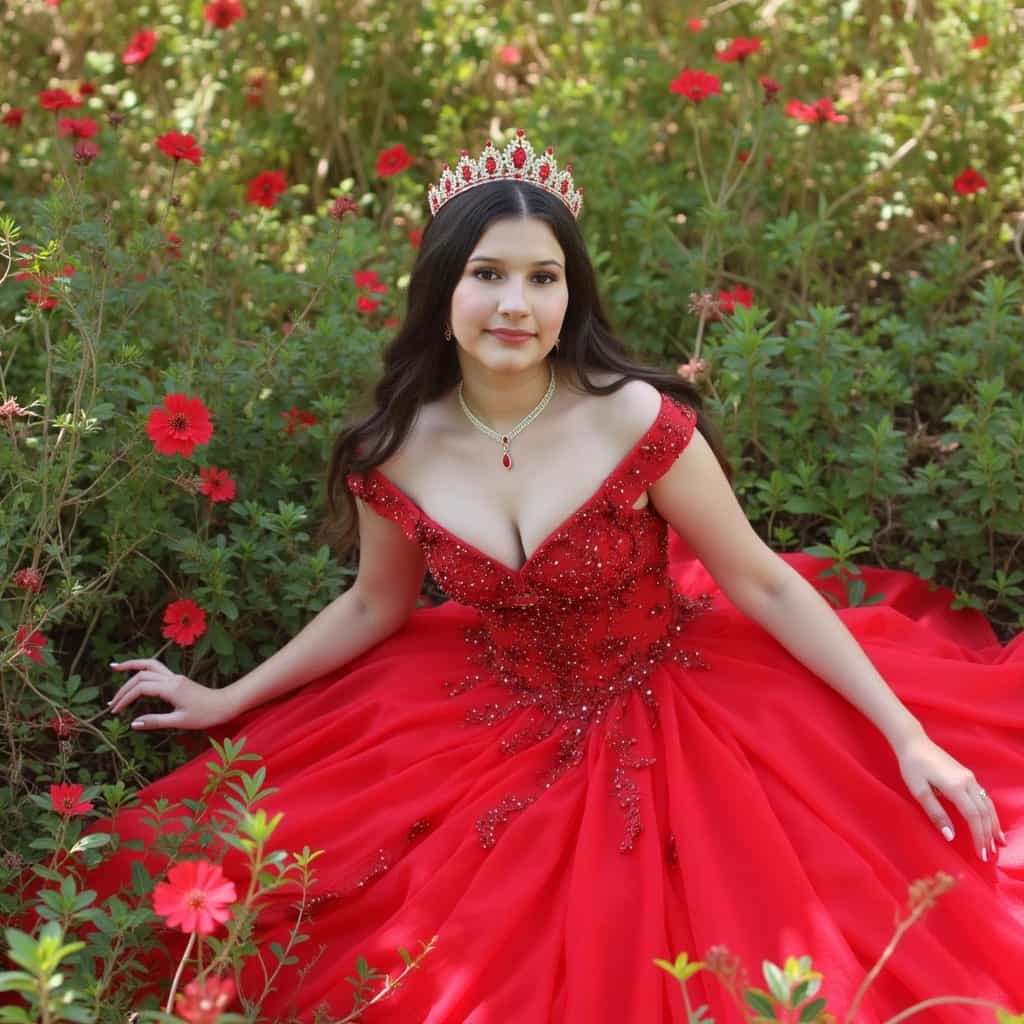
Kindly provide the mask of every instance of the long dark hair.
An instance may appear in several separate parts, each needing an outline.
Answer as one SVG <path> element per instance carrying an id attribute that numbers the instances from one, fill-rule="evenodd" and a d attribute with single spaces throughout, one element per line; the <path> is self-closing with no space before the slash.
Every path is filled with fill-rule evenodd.
<path id="1" fill-rule="evenodd" d="M 475 244 L 496 219 L 536 217 L 548 223 L 563 251 L 569 301 L 561 332 L 559 349 L 549 356 L 572 364 L 586 393 L 603 395 L 613 393 L 631 379 L 642 379 L 698 412 L 698 426 L 729 477 L 730 468 L 717 432 L 704 416 L 700 394 L 693 386 L 672 373 L 632 362 L 622 341 L 613 334 L 600 299 L 595 273 L 575 219 L 560 198 L 524 181 L 504 180 L 477 187 L 445 203 L 425 228 L 409 284 L 406 315 L 397 334 L 383 353 L 384 371 L 373 391 L 374 411 L 342 429 L 334 444 L 327 476 L 328 521 L 321 534 L 344 556 L 357 540 L 357 516 L 354 500 L 343 480 L 349 472 L 363 472 L 385 461 L 400 448 L 421 406 L 448 393 L 460 380 L 455 343 L 444 338 L 451 298 Z M 587 371 L 613 371 L 622 377 L 602 387 L 591 382 Z"/>

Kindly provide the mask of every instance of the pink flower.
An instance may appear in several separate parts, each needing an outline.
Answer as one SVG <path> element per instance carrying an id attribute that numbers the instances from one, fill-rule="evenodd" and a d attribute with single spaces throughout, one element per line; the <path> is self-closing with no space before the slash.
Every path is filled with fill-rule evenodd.
<path id="1" fill-rule="evenodd" d="M 692 358 L 685 363 L 678 366 L 677 373 L 680 377 L 692 383 L 705 376 L 709 368 L 709 363 L 704 359 L 696 359 Z"/>
<path id="2" fill-rule="evenodd" d="M 500 60 L 503 65 L 515 65 L 521 63 L 521 52 L 519 48 L 514 46 L 503 46 L 500 51 Z"/>
<path id="3" fill-rule="evenodd" d="M 199 981 L 193 980 L 186 985 L 183 992 L 176 994 L 176 1013 L 190 1024 L 216 1024 L 222 1013 L 234 999 L 236 994 L 235 983 L 229 978 L 220 978 L 211 976 Z"/>
<path id="4" fill-rule="evenodd" d="M 76 162 L 88 166 L 99 154 L 99 147 L 96 143 L 89 141 L 80 141 L 76 145 L 73 151 L 73 157 Z"/>
<path id="5" fill-rule="evenodd" d="M 83 814 L 94 809 L 92 802 L 81 800 L 85 789 L 81 784 L 65 784 L 50 785 L 51 804 L 54 809 L 64 816 L 71 816 Z"/>
<path id="6" fill-rule="evenodd" d="M 14 585 L 34 593 L 38 593 L 42 591 L 44 582 L 42 574 L 35 567 L 26 567 L 14 573 L 12 577 L 12 581 Z M 0 409 L 0 414 L 2 414 L 2 409 Z"/>
<path id="7" fill-rule="evenodd" d="M 179 862 L 169 870 L 166 882 L 159 883 L 154 889 L 153 902 L 155 913 L 166 918 L 166 924 L 187 933 L 211 934 L 217 926 L 232 917 L 227 906 L 238 898 L 235 886 L 224 874 L 220 866 L 204 860 Z"/>
<path id="8" fill-rule="evenodd" d="M 30 413 L 29 409 L 20 406 L 15 396 L 13 396 L 0 403 L 0 418 L 5 418 L 12 421 L 14 417 L 22 418 L 36 414 Z"/>
<path id="9" fill-rule="evenodd" d="M 706 23 L 700 17 L 691 17 L 687 23 L 687 27 L 690 32 L 695 34 L 700 32 L 706 27 Z"/>
<path id="10" fill-rule="evenodd" d="M 340 222 L 348 214 L 358 215 L 359 209 L 358 203 L 349 197 L 343 196 L 334 199 L 328 211 L 329 216 Z"/>

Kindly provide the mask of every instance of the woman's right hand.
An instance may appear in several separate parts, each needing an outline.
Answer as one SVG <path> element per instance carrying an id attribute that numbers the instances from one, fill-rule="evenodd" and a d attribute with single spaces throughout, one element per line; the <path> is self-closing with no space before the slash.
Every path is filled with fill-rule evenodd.
<path id="1" fill-rule="evenodd" d="M 231 720 L 240 712 L 225 690 L 215 690 L 173 672 L 156 659 L 136 659 L 110 665 L 116 671 L 134 671 L 133 675 L 123 684 L 109 704 L 109 712 L 117 713 L 141 696 L 155 696 L 174 706 L 174 710 L 166 713 L 143 715 L 132 722 L 132 728 L 139 730 L 162 728 L 207 729 Z"/>

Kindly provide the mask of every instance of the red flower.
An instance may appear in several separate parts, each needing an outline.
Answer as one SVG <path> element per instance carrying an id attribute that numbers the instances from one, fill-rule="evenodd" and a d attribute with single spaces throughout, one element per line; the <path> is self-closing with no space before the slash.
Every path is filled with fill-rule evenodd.
<path id="1" fill-rule="evenodd" d="M 154 408 L 150 413 L 147 425 L 147 434 L 155 444 L 155 449 L 158 453 L 168 455 L 180 454 L 187 457 L 191 455 L 196 445 L 209 443 L 213 430 L 208 410 L 200 398 L 191 398 L 181 393 L 174 393 L 164 397 L 164 408 Z"/>
<path id="2" fill-rule="evenodd" d="M 274 206 L 278 195 L 286 191 L 288 186 L 283 172 L 277 171 L 262 171 L 249 182 L 247 197 L 247 202 L 257 204 L 265 208 L 270 208 Z"/>
<path id="3" fill-rule="evenodd" d="M 99 155 L 99 145 L 90 141 L 79 141 L 73 151 L 73 156 L 76 162 L 81 164 L 88 165 Z"/>
<path id="4" fill-rule="evenodd" d="M 831 99 L 823 98 L 811 105 L 795 99 L 790 101 L 785 110 L 786 116 L 811 123 L 827 121 L 835 123 L 848 123 L 848 116 L 835 113 Z"/>
<path id="5" fill-rule="evenodd" d="M 418 249 L 420 247 L 423 233 L 422 229 L 415 228 L 409 230 L 407 233 L 407 237 L 410 243 L 413 247 Z"/>
<path id="6" fill-rule="evenodd" d="M 191 1024 L 216 1024 L 221 1014 L 234 1000 L 236 992 L 234 982 L 229 978 L 220 978 L 211 976 L 199 981 L 191 981 L 185 987 L 183 992 L 176 995 L 176 1014 Z"/>
<path id="7" fill-rule="evenodd" d="M 750 151 L 748 150 L 738 151 L 737 157 L 737 161 L 742 164 L 744 164 L 748 162 L 750 155 Z"/>
<path id="8" fill-rule="evenodd" d="M 43 588 L 43 578 L 40 572 L 36 569 L 32 567 L 26 567 L 14 573 L 12 577 L 12 582 L 17 586 L 35 593 L 41 592 Z"/>
<path id="9" fill-rule="evenodd" d="M 89 139 L 96 135 L 98 128 L 97 123 L 89 117 L 79 119 L 69 118 L 63 118 L 59 120 L 57 126 L 59 135 L 64 136 L 70 135 L 78 139 Z"/>
<path id="10" fill-rule="evenodd" d="M 175 132 L 169 132 L 157 137 L 157 147 L 164 153 L 177 161 L 183 159 L 197 165 L 203 150 L 196 144 L 196 140 L 192 135 Z"/>
<path id="11" fill-rule="evenodd" d="M 700 17 L 691 17 L 687 23 L 687 27 L 690 32 L 696 34 L 703 30 L 706 24 Z"/>
<path id="12" fill-rule="evenodd" d="M 168 605 L 164 612 L 162 636 L 184 647 L 191 646 L 195 640 L 206 632 L 206 612 L 190 599 L 181 599 Z"/>
<path id="13" fill-rule="evenodd" d="M 243 17 L 245 13 L 241 3 L 236 0 L 215 0 L 204 7 L 204 19 L 219 29 L 227 29 L 236 21 Z"/>
<path id="14" fill-rule="evenodd" d="M 979 35 L 972 40 L 969 48 L 973 50 L 977 50 L 985 48 L 989 44 L 990 38 L 988 35 Z"/>
<path id="15" fill-rule="evenodd" d="M 732 314 L 737 303 L 748 308 L 752 307 L 753 291 L 736 284 L 732 289 L 719 291 L 718 296 L 719 307 L 721 311 Z"/>
<path id="16" fill-rule="evenodd" d="M 77 108 L 81 106 L 81 100 L 70 95 L 67 91 L 58 88 L 43 91 L 37 94 L 41 107 L 46 110 L 59 111 L 63 109 Z"/>
<path id="17" fill-rule="evenodd" d="M 218 925 L 232 917 L 227 905 L 237 899 L 235 885 L 224 875 L 220 866 L 204 860 L 179 862 L 169 870 L 167 880 L 158 884 L 153 892 L 153 904 L 156 914 L 166 918 L 168 927 L 179 927 L 183 932 L 204 935 L 212 933 Z"/>
<path id="18" fill-rule="evenodd" d="M 334 199 L 328 211 L 330 217 L 336 220 L 340 221 L 348 214 L 358 215 L 359 209 L 358 203 L 349 197 L 344 196 Z"/>
<path id="19" fill-rule="evenodd" d="M 500 51 L 500 60 L 503 65 L 515 65 L 521 63 L 521 52 L 519 48 L 514 46 L 503 46 Z"/>
<path id="20" fill-rule="evenodd" d="M 728 63 L 745 60 L 746 58 L 759 50 L 761 43 L 760 37 L 736 37 L 727 48 L 715 54 L 715 59 Z"/>
<path id="21" fill-rule="evenodd" d="M 316 424 L 318 421 L 316 417 L 312 412 L 299 409 L 293 406 L 290 410 L 281 413 L 281 416 L 286 419 L 285 432 L 289 435 L 293 435 L 298 429 L 304 429 Z"/>
<path id="22" fill-rule="evenodd" d="M 263 104 L 264 98 L 265 76 L 261 73 L 256 72 L 252 75 L 247 82 L 247 89 L 245 97 L 246 105 L 250 107 L 257 107 Z"/>
<path id="23" fill-rule="evenodd" d="M 780 83 L 766 76 L 759 76 L 758 80 L 764 91 L 764 102 L 767 103 L 773 101 L 778 93 L 782 88 Z"/>
<path id="24" fill-rule="evenodd" d="M 84 81 L 79 84 L 78 92 L 80 97 L 92 95 L 96 93 L 96 88 L 91 82 Z"/>
<path id="25" fill-rule="evenodd" d="M 395 316 L 385 318 L 383 322 L 383 326 L 389 327 L 390 326 L 399 326 L 402 322 L 400 318 Z"/>
<path id="26" fill-rule="evenodd" d="M 404 144 L 399 144 L 391 148 L 383 151 L 377 157 L 376 169 L 378 177 L 390 177 L 411 166 L 413 157 L 406 151 Z"/>
<path id="27" fill-rule="evenodd" d="M 57 715 L 50 719 L 50 725 L 59 740 L 67 739 L 76 731 L 77 721 L 74 716 L 70 711 L 64 710 Z"/>
<path id="28" fill-rule="evenodd" d="M 371 313 L 377 310 L 381 304 L 380 300 L 375 301 L 364 295 L 360 295 L 357 304 L 358 310 L 363 313 Z"/>
<path id="29" fill-rule="evenodd" d="M 94 809 L 91 802 L 82 800 L 84 788 L 81 784 L 66 784 L 50 785 L 51 804 L 54 810 L 65 816 L 69 816 L 83 814 Z"/>
<path id="30" fill-rule="evenodd" d="M 32 630 L 28 625 L 23 625 L 18 628 L 16 635 L 17 654 L 25 655 L 35 662 L 42 664 L 44 660 L 38 651 L 49 643 L 48 638 L 41 632 Z"/>
<path id="31" fill-rule="evenodd" d="M 215 503 L 234 499 L 236 495 L 236 483 L 230 476 L 228 471 L 214 467 L 199 469 L 199 474 L 203 481 L 200 491 Z"/>
<path id="32" fill-rule="evenodd" d="M 971 168 L 967 168 L 954 180 L 953 185 L 956 192 L 962 195 L 968 195 L 976 193 L 987 188 L 987 180 L 977 171 Z"/>
<path id="33" fill-rule="evenodd" d="M 25 110 L 22 108 L 14 108 L 12 107 L 3 115 L 2 122 L 0 122 L 13 128 L 21 127 Z"/>
<path id="34" fill-rule="evenodd" d="M 720 77 L 701 71 L 683 70 L 679 76 L 670 83 L 670 92 L 674 94 L 680 94 L 697 103 L 714 94 L 720 94 Z"/>
<path id="35" fill-rule="evenodd" d="M 181 248 L 183 240 L 180 236 L 173 232 L 168 231 L 166 234 L 166 248 L 170 257 L 177 260 L 181 258 Z"/>
<path id="36" fill-rule="evenodd" d="M 146 28 L 134 34 L 122 55 L 123 62 L 127 65 L 141 64 L 146 61 L 153 51 L 157 38 L 155 32 Z"/>
<path id="37" fill-rule="evenodd" d="M 353 278 L 357 288 L 366 288 L 376 293 L 386 293 L 389 287 L 378 279 L 377 271 L 371 270 L 353 272 Z"/>
<path id="38" fill-rule="evenodd" d="M 26 299 L 41 309 L 49 309 L 55 307 L 57 303 L 57 298 L 50 293 L 43 283 L 37 291 L 29 292 Z"/>

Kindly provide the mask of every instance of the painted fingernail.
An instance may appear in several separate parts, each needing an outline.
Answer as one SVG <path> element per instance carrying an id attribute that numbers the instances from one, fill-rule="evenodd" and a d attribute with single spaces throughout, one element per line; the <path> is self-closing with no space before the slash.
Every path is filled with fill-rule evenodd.
<path id="1" fill-rule="evenodd" d="M 941 832 L 944 837 L 947 841 L 952 841 L 954 838 L 954 830 L 949 826 L 947 825 L 942 827 Z"/>
<path id="2" fill-rule="evenodd" d="M 117 667 L 121 663 L 115 662 L 111 662 L 109 666 L 113 668 Z"/>
<path id="3" fill-rule="evenodd" d="M 144 724 L 143 720 L 138 719 L 132 722 L 132 728 L 141 728 Z"/>
<path id="4" fill-rule="evenodd" d="M 990 847 L 992 852 L 994 856 L 997 855 L 997 849 L 995 840 L 994 838 L 990 840 Z"/>
<path id="5" fill-rule="evenodd" d="M 1008 843 L 1004 832 L 1001 828 L 999 834 L 1001 840 L 1004 844 Z"/>
<path id="6" fill-rule="evenodd" d="M 987 850 L 983 847 L 980 852 L 981 859 L 987 863 Z"/>

